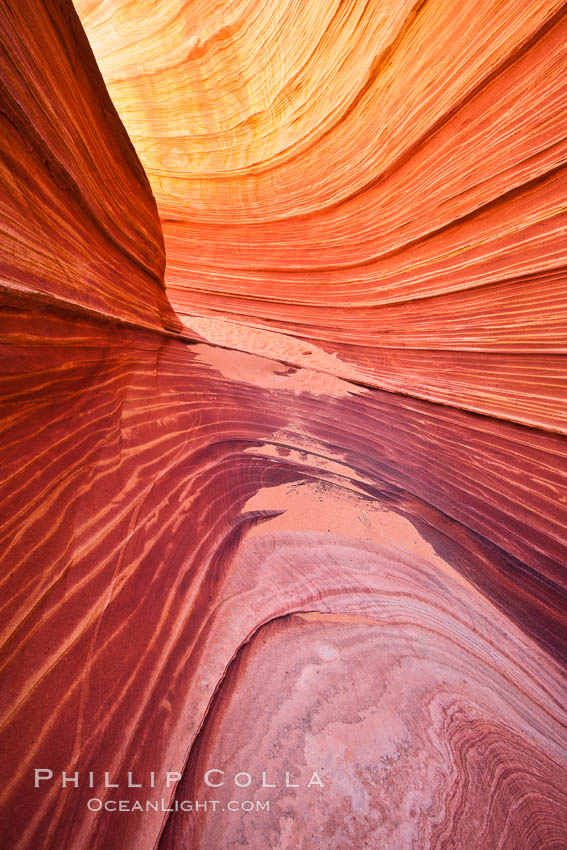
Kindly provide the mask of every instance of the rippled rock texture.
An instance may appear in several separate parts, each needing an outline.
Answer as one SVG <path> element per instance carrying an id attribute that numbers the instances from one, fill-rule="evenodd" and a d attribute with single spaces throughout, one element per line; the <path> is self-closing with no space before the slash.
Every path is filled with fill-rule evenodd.
<path id="1" fill-rule="evenodd" d="M 77 6 L 112 97 L 148 174 L 162 219 L 168 262 L 165 277 L 172 302 L 192 330 L 194 315 L 231 321 L 222 327 L 232 345 L 233 322 L 255 329 L 238 337 L 251 351 L 278 354 L 307 367 L 317 356 L 322 368 L 367 384 L 529 424 L 565 430 L 565 346 L 567 319 L 565 284 L 565 43 L 567 27 L 561 2 L 507 0 L 400 2 L 270 0 L 262 3 L 165 0 L 156 5 L 152 0 L 78 0 Z M 287 334 L 276 341 L 258 329 Z"/>
<path id="2" fill-rule="evenodd" d="M 558 3 L 330 3 L 90 2 L 59 0 L 15 0 L 1 5 L 2 238 L 0 303 L 4 354 L 1 419 L 2 653 L 1 847 L 112 850 L 387 848 L 391 850 L 562 850 L 567 847 L 567 443 L 565 439 L 565 224 L 565 23 Z M 123 811 L 90 811 L 91 799 L 128 802 Z M 183 811 L 185 801 L 215 801 L 215 810 Z M 47 771 L 34 789 L 34 769 Z"/>

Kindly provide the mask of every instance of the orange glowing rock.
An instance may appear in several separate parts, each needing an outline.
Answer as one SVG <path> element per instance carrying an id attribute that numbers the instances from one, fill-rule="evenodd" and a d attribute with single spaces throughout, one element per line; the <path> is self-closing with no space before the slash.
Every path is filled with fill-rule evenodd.
<path id="1" fill-rule="evenodd" d="M 143 2 L 78 0 L 77 7 L 112 97 L 149 177 L 163 224 L 167 256 L 166 284 L 172 302 L 191 332 L 194 316 L 237 321 L 244 348 L 257 353 L 262 329 L 281 332 L 280 348 L 292 362 L 310 366 L 288 346 L 289 335 L 302 349 L 312 344 L 337 358 L 336 373 L 374 386 L 554 430 L 565 431 L 566 374 L 562 356 L 567 338 L 565 178 L 567 92 L 564 83 L 567 25 L 560 3 L 483 0 L 465 9 L 457 0 L 438 0 L 415 7 L 408 3 L 251 2 L 244 0 L 226 6 L 205 2 Z M 226 326 L 227 344 L 234 346 L 233 325 Z"/>
<path id="2" fill-rule="evenodd" d="M 0 846 L 25 850 L 167 850 L 254 847 L 516 850 L 560 848 L 567 833 L 567 608 L 567 444 L 565 436 L 564 22 L 557 2 L 395 3 L 252 2 L 78 0 L 75 11 L 68 0 L 12 0 L 0 9 L 2 201 L 6 235 L 0 246 L 0 310 L 5 368 L 0 379 L 0 534 L 5 552 L 2 578 Z"/>

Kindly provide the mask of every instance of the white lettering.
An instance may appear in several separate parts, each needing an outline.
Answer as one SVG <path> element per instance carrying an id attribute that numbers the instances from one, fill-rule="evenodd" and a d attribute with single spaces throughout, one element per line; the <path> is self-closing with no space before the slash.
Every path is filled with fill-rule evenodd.
<path id="1" fill-rule="evenodd" d="M 323 783 L 320 778 L 317 772 L 313 772 L 311 777 L 307 785 L 307 787 L 312 787 L 310 786 L 316 784 L 322 787 L 324 787 Z"/>
<path id="2" fill-rule="evenodd" d="M 168 771 L 166 774 L 166 787 L 170 787 L 171 784 L 175 784 L 181 780 L 181 774 L 177 772 L 172 772 Z"/>
<path id="3" fill-rule="evenodd" d="M 263 772 L 262 773 L 262 787 L 266 788 L 271 787 L 276 787 L 276 785 L 274 784 L 267 783 L 267 779 L 266 778 L 267 775 L 265 771 Z"/>
<path id="4" fill-rule="evenodd" d="M 35 788 L 39 787 L 39 782 L 42 781 L 53 778 L 53 772 L 49 769 L 35 769 L 34 772 L 35 779 L 34 780 L 34 786 Z"/>
<path id="5" fill-rule="evenodd" d="M 211 769 L 206 772 L 204 779 L 205 783 L 210 787 L 220 787 L 224 785 L 224 782 L 222 781 L 218 783 L 211 782 L 209 779 L 210 775 L 214 773 L 224 775 L 224 771 L 216 769 Z"/>
<path id="6" fill-rule="evenodd" d="M 78 772 L 74 772 L 72 776 L 68 777 L 66 773 L 62 771 L 62 778 L 61 787 L 67 787 L 67 783 L 73 783 L 76 789 L 79 785 L 79 776 Z"/>

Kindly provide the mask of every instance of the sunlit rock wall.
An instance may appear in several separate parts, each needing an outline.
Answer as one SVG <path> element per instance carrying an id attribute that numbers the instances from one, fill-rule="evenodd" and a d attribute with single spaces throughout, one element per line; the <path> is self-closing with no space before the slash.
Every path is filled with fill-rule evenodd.
<path id="1" fill-rule="evenodd" d="M 2 6 L 2 212 L 7 234 L 1 245 L 3 368 L 1 422 L 2 651 L 0 847 L 85 850 L 224 848 L 558 850 L 567 846 L 567 578 L 567 443 L 561 433 L 565 419 L 561 254 L 562 111 L 560 10 L 550 4 L 390 7 L 371 4 L 199 3 L 76 4 L 120 118 L 112 106 L 78 18 L 69 2 L 20 1 Z M 130 801 L 125 811 L 89 811 L 92 799 Z M 228 811 L 228 802 L 268 800 L 270 811 Z M 175 804 L 218 799 L 218 811 L 182 812 Z M 224 786 L 211 788 L 203 780 L 208 769 L 224 769 Z M 52 770 L 53 778 L 34 788 L 34 768 Z M 164 801 L 158 811 L 135 811 L 148 800 Z M 251 786 L 234 785 L 240 772 L 251 774 Z M 79 777 L 62 790 L 61 772 Z"/>
<path id="2" fill-rule="evenodd" d="M 566 378 L 562 360 L 567 332 L 565 272 L 566 116 L 565 49 L 567 25 L 560 2 L 507 0 L 395 2 L 273 0 L 261 3 L 242 0 L 233 3 L 78 0 L 77 6 L 112 97 L 147 171 L 162 219 L 167 253 L 166 281 L 172 302 L 193 331 L 201 329 L 217 342 L 224 332 L 232 343 L 233 321 L 255 329 L 240 331 L 241 344 L 252 351 L 286 355 L 290 361 L 344 375 L 367 384 L 521 422 L 565 430 Z M 231 321 L 230 325 L 195 323 L 194 315 Z M 292 337 L 274 341 L 257 329 L 280 332 Z"/>

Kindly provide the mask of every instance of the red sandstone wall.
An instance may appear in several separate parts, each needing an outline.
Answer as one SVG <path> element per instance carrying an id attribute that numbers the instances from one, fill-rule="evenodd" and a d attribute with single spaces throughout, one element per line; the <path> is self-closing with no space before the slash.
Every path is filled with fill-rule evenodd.
<path id="1" fill-rule="evenodd" d="M 70 2 L 24 2 L 2 3 L 2 40 L 0 58 L 1 133 L 0 137 L 3 235 L 0 272 L 3 291 L 39 294 L 43 303 L 67 304 L 93 312 L 159 328 L 178 325 L 163 293 L 164 253 L 161 229 L 147 178 L 110 99 L 81 26 Z"/>
<path id="2" fill-rule="evenodd" d="M 313 346 L 335 356 L 340 373 L 367 384 L 565 433 L 565 346 L 567 323 L 565 271 L 566 115 L 565 48 L 567 25 L 559 2 L 429 0 L 425 3 L 309 2 L 290 0 L 255 4 L 245 0 L 229 4 L 166 2 L 158 4 L 79 0 L 76 4 L 112 96 L 148 174 L 162 218 L 167 255 L 166 283 L 172 302 L 192 330 L 194 314 L 239 322 L 241 345 L 259 352 L 264 338 L 258 327 L 286 334 L 277 345 L 291 362 L 313 366 Z M 334 368 L 326 357 L 324 371 Z"/>
<path id="3" fill-rule="evenodd" d="M 10 848 L 308 848 L 436 848 L 555 850 L 566 846 L 567 447 L 564 428 L 561 202 L 561 18 L 550 4 L 452 9 L 448 3 L 405 7 L 233 3 L 228 11 L 207 4 L 76 4 L 135 152 L 109 99 L 78 19 L 68 2 L 2 5 L 3 210 L 7 236 L 1 243 L 3 374 L 0 380 L 2 590 L 0 846 Z M 219 812 L 92 812 L 86 806 L 93 796 L 103 799 L 221 800 Z M 168 294 L 184 320 L 183 332 L 164 294 L 161 224 L 136 151 L 149 175 L 166 237 Z M 228 812 L 227 801 L 270 798 L 270 812 Z M 213 791 L 202 780 L 209 767 L 225 769 L 226 785 Z M 33 768 L 51 768 L 56 779 L 33 789 Z M 60 789 L 60 771 L 80 772 L 80 788 Z M 249 771 L 252 787 L 235 789 L 233 775 Z M 121 788 L 100 787 L 104 770 Z M 126 789 L 127 771 L 146 787 Z M 263 771 L 275 789 L 257 787 Z M 314 770 L 324 784 L 305 787 Z M 183 778 L 167 788 L 167 770 Z M 300 788 L 285 788 L 285 771 Z"/>

